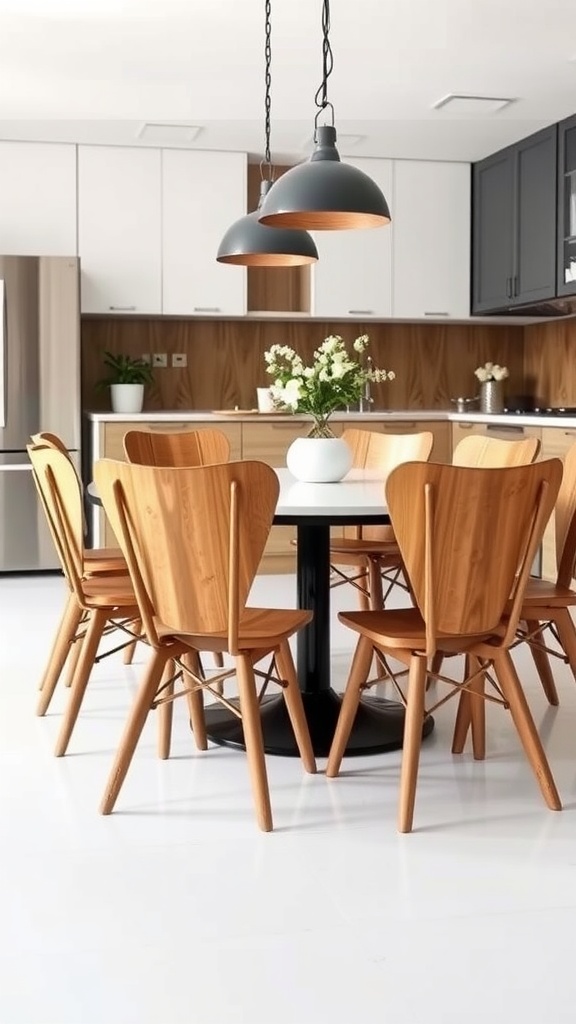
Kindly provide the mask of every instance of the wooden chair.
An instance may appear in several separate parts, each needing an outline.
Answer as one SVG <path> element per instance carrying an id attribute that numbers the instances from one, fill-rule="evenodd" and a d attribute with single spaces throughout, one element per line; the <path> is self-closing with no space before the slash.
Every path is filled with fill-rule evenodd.
<path id="1" fill-rule="evenodd" d="M 569 609 L 576 606 L 576 590 L 572 586 L 576 565 L 576 444 L 569 449 L 564 462 L 564 473 L 554 512 L 557 577 L 555 583 L 531 576 L 525 591 L 520 616 L 521 624 L 517 639 L 528 643 L 545 693 L 550 704 L 558 705 L 559 699 L 548 655 L 559 657 L 570 665 L 573 674 L 576 679 L 576 629 Z M 548 633 L 553 636 L 560 648 L 552 648 L 545 642 Z"/>
<path id="2" fill-rule="evenodd" d="M 406 589 L 402 575 L 402 565 L 393 531 L 390 526 L 361 526 L 345 528 L 343 536 L 331 538 L 330 550 L 331 568 L 333 575 L 333 588 L 349 582 L 358 589 L 361 608 L 382 608 L 393 586 L 398 585 Z M 353 451 L 353 467 L 380 470 L 384 479 L 398 465 L 406 461 L 428 460 L 433 444 L 433 434 L 428 431 L 411 434 L 392 434 L 347 428 L 342 435 Z M 351 574 L 342 571 L 341 565 L 351 566 L 355 571 Z M 383 593 L 383 580 L 388 586 Z"/>
<path id="3" fill-rule="evenodd" d="M 133 430 L 127 432 L 124 437 L 124 449 L 128 462 L 136 464 L 154 466 L 190 467 L 228 462 L 230 455 L 230 443 L 225 434 L 219 429 L 208 429 L 173 432 L 161 432 Z"/>
<path id="4" fill-rule="evenodd" d="M 82 488 L 74 467 L 67 454 L 54 447 L 30 445 L 28 450 L 37 484 L 70 592 L 43 683 L 37 713 L 42 716 L 46 712 L 72 643 L 77 635 L 80 624 L 85 619 L 86 627 L 73 677 L 71 691 L 55 750 L 57 757 L 65 753 L 74 727 L 101 638 L 109 623 L 133 636 L 133 625 L 138 619 L 138 610 L 130 579 L 126 572 L 115 575 L 110 572 L 100 575 L 85 575 Z"/>
<path id="5" fill-rule="evenodd" d="M 492 669 L 500 687 L 493 699 L 508 707 L 548 807 L 560 810 L 560 798 L 510 655 L 531 565 L 561 484 L 562 466 L 558 459 L 526 466 L 492 470 L 417 463 L 400 466 L 387 478 L 386 497 L 393 525 L 417 606 L 405 609 L 339 613 L 340 621 L 360 634 L 328 762 L 327 776 L 337 775 L 368 672 L 374 646 L 385 658 L 392 657 L 409 668 L 399 804 L 399 831 L 408 832 L 412 827 L 423 717 L 463 689 L 471 693 L 472 720 L 484 694 L 484 672 Z M 466 655 L 470 670 L 462 682 L 442 677 L 450 692 L 428 709 L 424 708 L 428 661 L 437 652 Z"/>
<path id="6" fill-rule="evenodd" d="M 482 468 L 501 468 L 522 465 L 527 465 L 535 461 L 539 455 L 541 443 L 539 439 L 534 437 L 528 437 L 515 440 L 511 440 L 480 435 L 471 435 L 462 439 L 453 451 L 452 465 Z"/>
<path id="7" fill-rule="evenodd" d="M 54 690 L 65 664 L 69 667 L 65 685 L 71 686 L 85 632 L 87 615 L 82 616 L 74 635 L 65 648 L 60 645 L 63 632 L 66 636 L 67 624 L 72 613 L 69 605 L 75 606 L 75 599 L 71 593 L 67 601 L 50 653 L 47 664 L 39 684 L 40 691 L 47 687 L 44 696 L 39 702 L 37 713 L 42 716 L 46 713 Z M 127 577 L 128 571 L 125 561 L 119 549 L 107 548 L 88 549 L 82 544 L 83 577 L 110 575 L 123 576 Z M 62 453 L 68 460 L 76 473 L 68 451 L 60 437 L 50 432 L 41 432 L 30 436 L 34 447 L 49 447 Z M 57 552 L 59 545 L 55 524 L 53 522 L 33 465 L 33 474 L 37 490 Z M 136 640 L 123 642 L 118 649 L 124 649 L 124 663 L 131 663 L 136 645 Z M 131 628 L 134 634 L 139 636 L 139 625 L 136 621 Z M 85 522 L 82 508 L 83 522 L 83 531 L 85 531 Z"/>
<path id="8" fill-rule="evenodd" d="M 125 553 L 148 640 L 153 653 L 138 692 L 110 774 L 101 808 L 103 814 L 112 812 L 149 711 L 164 699 L 162 678 L 167 660 L 172 659 L 183 669 L 195 739 L 200 750 L 207 746 L 201 691 L 206 690 L 241 716 L 258 823 L 265 832 L 273 828 L 260 722 L 255 665 L 268 655 L 273 664 L 261 674 L 266 683 L 279 681 L 306 771 L 315 772 L 314 757 L 288 638 L 311 621 L 312 613 L 304 610 L 246 608 L 246 603 L 271 527 L 279 491 L 277 476 L 271 468 L 259 462 L 238 462 L 195 468 L 148 467 L 102 460 L 95 465 L 95 479 L 105 510 Z M 239 688 L 239 708 L 219 694 L 197 669 L 197 656 L 203 649 L 232 655 Z"/>

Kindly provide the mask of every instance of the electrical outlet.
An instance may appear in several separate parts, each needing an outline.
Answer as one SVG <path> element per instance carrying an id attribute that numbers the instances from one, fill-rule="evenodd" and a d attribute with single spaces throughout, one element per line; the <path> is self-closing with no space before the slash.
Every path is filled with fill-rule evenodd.
<path id="1" fill-rule="evenodd" d="M 171 363 L 172 367 L 183 368 L 187 368 L 187 355 L 184 353 L 173 353 L 171 359 Z"/>
<path id="2" fill-rule="evenodd" d="M 145 354 L 141 354 L 140 358 L 142 362 L 149 364 L 151 364 L 151 357 L 150 353 L 143 353 Z"/>
<path id="3" fill-rule="evenodd" d="M 158 368 L 166 368 L 168 364 L 167 355 L 166 353 L 153 353 L 152 358 L 152 366 Z"/>

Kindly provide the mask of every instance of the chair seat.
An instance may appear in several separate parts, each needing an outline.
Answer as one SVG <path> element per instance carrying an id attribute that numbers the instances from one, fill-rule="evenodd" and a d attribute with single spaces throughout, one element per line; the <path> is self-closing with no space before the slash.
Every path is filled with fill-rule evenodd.
<path id="1" fill-rule="evenodd" d="M 247 608 L 239 623 L 239 649 L 245 651 L 262 647 L 262 653 L 279 645 L 312 620 L 313 613 L 308 610 Z M 178 640 L 196 649 L 218 652 L 226 652 L 228 648 L 228 638 L 226 630 L 216 634 L 202 634 L 197 636 L 192 634 L 176 634 L 165 624 L 156 623 L 158 635 L 163 639 L 173 636 Z"/>
<path id="2" fill-rule="evenodd" d="M 94 549 L 85 549 L 84 554 L 84 567 L 85 573 L 89 575 L 113 572 L 119 573 L 128 572 L 125 560 L 119 548 L 96 548 Z"/>
<path id="3" fill-rule="evenodd" d="M 554 582 L 531 577 L 527 585 L 522 604 L 523 608 L 541 606 L 553 606 L 564 607 L 568 605 L 576 605 L 576 590 L 558 585 Z"/>
<path id="4" fill-rule="evenodd" d="M 375 611 L 340 612 L 337 617 L 345 625 L 368 638 L 378 647 L 410 651 L 420 642 L 424 650 L 426 643 L 426 628 L 425 623 L 418 609 L 412 607 L 404 609 Z M 505 622 L 491 633 L 475 634 L 464 638 L 461 633 L 455 637 L 451 635 L 438 633 L 436 637 L 437 649 L 447 654 L 465 652 L 467 646 L 474 647 L 480 643 L 489 644 L 492 637 L 498 636 L 505 631 Z"/>
<path id="5" fill-rule="evenodd" d="M 137 615 L 136 600 L 132 584 L 128 576 L 105 576 L 103 577 L 91 577 L 83 582 L 83 592 L 85 607 L 92 609 L 98 608 L 100 609 L 117 607 L 122 608 L 124 612 Z"/>
<path id="6" fill-rule="evenodd" d="M 372 540 L 340 538 L 330 542 L 330 556 L 334 562 L 333 555 L 337 554 L 370 557 L 384 557 L 388 555 L 400 558 L 398 545 L 393 541 L 381 542 Z"/>

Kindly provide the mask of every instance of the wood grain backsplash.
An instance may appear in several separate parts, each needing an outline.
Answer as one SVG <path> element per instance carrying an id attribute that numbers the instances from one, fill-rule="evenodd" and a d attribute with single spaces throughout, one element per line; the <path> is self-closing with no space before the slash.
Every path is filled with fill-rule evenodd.
<path id="1" fill-rule="evenodd" d="M 526 382 L 530 393 L 535 394 L 543 404 L 554 406 L 576 406 L 576 319 L 568 318 L 544 324 L 535 324 L 524 328 L 524 369 Z"/>
<path id="2" fill-rule="evenodd" d="M 169 368 L 154 370 L 154 384 L 146 388 L 145 410 L 206 410 L 238 407 L 251 409 L 256 403 L 256 387 L 268 385 L 263 352 L 276 342 L 290 344 L 308 361 L 316 347 L 328 334 L 340 334 L 351 347 L 354 338 L 365 332 L 370 335 L 373 365 L 396 372 L 396 380 L 373 386 L 377 408 L 450 408 L 451 397 L 476 395 L 477 389 L 474 369 L 488 359 L 509 366 L 508 394 L 524 391 L 523 328 L 515 326 L 325 322 L 305 320 L 239 320 L 235 321 L 84 317 L 82 323 L 82 397 L 84 409 L 103 410 L 110 408 L 107 390 L 95 391 L 95 383 L 106 374 L 102 359 L 105 350 L 139 356 L 145 353 L 167 353 Z M 171 354 L 184 353 L 187 358 L 187 368 L 170 368 Z M 576 388 L 572 399 L 576 405 Z"/>

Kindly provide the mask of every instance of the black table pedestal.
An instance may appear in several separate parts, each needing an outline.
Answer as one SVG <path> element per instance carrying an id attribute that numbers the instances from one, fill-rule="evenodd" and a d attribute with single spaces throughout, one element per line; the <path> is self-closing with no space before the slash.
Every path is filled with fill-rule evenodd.
<path id="1" fill-rule="evenodd" d="M 303 702 L 315 755 L 321 757 L 328 756 L 342 700 L 330 686 L 330 574 L 329 553 L 331 516 L 284 517 L 275 517 L 277 523 L 298 525 L 297 570 L 298 607 L 314 609 L 314 619 L 297 636 L 297 667 Z M 405 710 L 401 703 L 373 697 L 362 697 L 344 756 L 375 754 L 402 748 Z M 265 753 L 285 756 L 299 756 L 282 695 L 264 699 L 261 714 Z M 218 744 L 244 748 L 242 722 L 222 705 L 217 705 L 206 708 L 207 737 Z M 423 737 L 427 736 L 434 728 L 434 720 L 430 717 L 424 722 Z M 349 516 L 345 523 L 354 523 L 354 518 Z M 389 522 L 388 517 L 382 516 L 380 521 Z"/>

